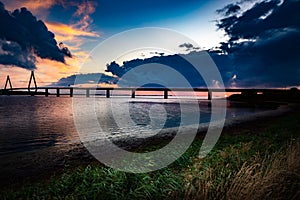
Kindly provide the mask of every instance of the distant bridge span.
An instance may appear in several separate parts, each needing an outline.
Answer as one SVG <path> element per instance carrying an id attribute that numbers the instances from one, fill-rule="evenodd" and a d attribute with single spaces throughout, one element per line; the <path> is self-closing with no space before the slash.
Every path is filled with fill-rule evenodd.
<path id="1" fill-rule="evenodd" d="M 80 91 L 86 91 L 82 94 L 89 98 L 91 95 L 91 91 L 105 91 L 105 96 L 110 99 L 111 95 L 111 91 L 131 91 L 131 98 L 135 98 L 137 91 L 146 91 L 159 92 L 163 92 L 164 99 L 168 99 L 168 93 L 172 91 L 177 92 L 207 92 L 208 99 L 211 100 L 212 98 L 212 93 L 228 92 L 237 93 L 251 93 L 253 94 L 270 92 L 278 92 L 287 91 L 287 89 L 267 89 L 263 88 L 257 89 L 258 88 L 253 89 L 245 88 L 226 88 L 222 89 L 218 88 L 152 88 L 148 87 L 142 88 L 143 87 L 137 88 L 129 88 L 131 87 L 126 88 L 106 87 L 33 87 L 29 88 L 16 88 L 4 89 L 0 90 L 0 95 L 29 95 L 33 96 L 40 95 L 46 96 L 53 95 L 58 97 L 62 95 L 67 95 L 71 97 L 75 96 L 74 92 L 75 90 Z M 49 93 L 50 90 L 55 90 L 55 92 Z M 68 91 L 64 93 L 61 92 Z"/>
<path id="2" fill-rule="evenodd" d="M 168 92 L 172 91 L 177 92 L 207 92 L 208 99 L 211 100 L 212 98 L 212 93 L 228 92 L 233 92 L 231 93 L 237 92 L 253 94 L 270 92 L 280 92 L 287 91 L 287 89 L 267 89 L 263 88 L 259 89 L 239 88 L 223 88 L 225 89 L 217 88 L 167 88 L 141 87 L 137 88 L 131 87 L 126 88 L 108 87 L 50 87 L 52 86 L 44 87 L 37 87 L 36 78 L 35 80 L 34 71 L 31 71 L 29 82 L 27 88 L 14 88 L 8 75 L 6 81 L 4 89 L 0 90 L 0 95 L 31 95 L 29 96 L 41 95 L 45 96 L 54 95 L 58 97 L 62 95 L 67 95 L 73 98 L 74 94 L 74 90 L 78 90 L 85 91 L 85 96 L 90 97 L 92 91 L 106 91 L 105 95 L 108 99 L 111 95 L 111 91 L 131 91 L 131 97 L 135 98 L 137 91 L 142 91 L 163 92 L 164 99 L 168 99 Z M 50 93 L 49 90 L 55 90 L 55 93 Z M 61 91 L 69 91 L 66 93 L 61 93 Z M 35 87 L 31 87 L 32 81 Z"/>

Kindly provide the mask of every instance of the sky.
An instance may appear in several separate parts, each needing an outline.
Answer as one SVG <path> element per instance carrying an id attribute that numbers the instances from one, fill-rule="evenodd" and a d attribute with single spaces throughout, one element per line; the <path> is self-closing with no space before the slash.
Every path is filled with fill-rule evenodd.
<path id="1" fill-rule="evenodd" d="M 197 43 L 203 49 L 210 50 L 210 54 L 214 59 L 221 73 L 227 87 L 284 87 L 299 86 L 300 68 L 299 54 L 300 40 L 300 19 L 296 12 L 300 10 L 299 1 L 295 0 L 282 1 L 278 0 L 264 1 L 256 0 L 192 0 L 188 1 L 172 0 L 156 0 L 150 1 L 132 0 L 128 1 L 104 0 L 78 0 L 0 0 L 0 66 L 0 88 L 5 82 L 6 76 L 9 74 L 14 87 L 26 87 L 29 79 L 31 70 L 35 71 L 38 85 L 53 85 L 63 78 L 64 82 L 80 71 L 80 66 L 89 59 L 89 54 L 98 44 L 119 33 L 137 28 L 151 27 L 166 28 L 181 33 Z M 191 44 L 180 40 L 177 53 L 197 51 Z M 137 58 L 144 58 L 146 63 L 151 61 L 150 55 L 153 51 L 143 53 L 149 55 L 134 54 L 123 59 L 128 61 Z M 116 71 L 107 70 L 105 66 L 97 66 L 88 72 L 102 73 L 106 71 L 118 78 Z M 161 58 L 171 63 L 174 57 L 164 54 Z M 124 69 L 120 61 L 117 70 Z M 133 69 L 129 62 L 128 67 Z"/>

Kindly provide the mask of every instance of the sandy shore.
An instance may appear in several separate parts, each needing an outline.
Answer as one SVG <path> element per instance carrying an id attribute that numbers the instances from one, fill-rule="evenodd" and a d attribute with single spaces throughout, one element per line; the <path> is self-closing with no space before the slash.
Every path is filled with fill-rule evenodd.
<path id="1" fill-rule="evenodd" d="M 67 169 L 71 169 L 80 166 L 84 166 L 92 163 L 101 165 L 86 149 L 82 143 L 76 144 L 55 146 L 36 151 L 11 154 L 9 155 L 4 155 L 0 156 L 1 161 L 0 164 L 1 169 L 0 176 L 0 187 L 15 187 L 24 183 L 29 182 L 41 181 L 49 179 L 51 176 L 60 174 Z M 285 105 L 278 108 L 279 109 L 261 112 L 254 115 L 246 116 L 225 121 L 225 126 L 222 132 L 222 135 L 226 134 L 230 135 L 247 134 L 256 134 L 265 128 L 269 124 L 273 122 L 274 120 L 293 112 L 295 108 L 299 110 L 299 106 L 289 106 Z M 145 144 L 150 145 L 157 144 L 163 140 L 171 140 L 177 129 L 167 129 L 162 132 L 162 134 L 148 139 L 142 140 L 121 141 L 119 144 L 126 147 L 136 148 Z M 200 128 L 198 131 L 198 137 L 203 137 L 205 134 L 206 128 Z M 189 127 L 185 127 L 185 131 L 189 133 Z"/>

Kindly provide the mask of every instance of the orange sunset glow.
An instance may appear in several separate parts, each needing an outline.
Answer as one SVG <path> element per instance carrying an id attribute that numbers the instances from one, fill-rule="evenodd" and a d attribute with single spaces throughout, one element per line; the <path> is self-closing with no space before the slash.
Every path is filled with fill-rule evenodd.
<path id="1" fill-rule="evenodd" d="M 30 0 L 25 0 L 23 1 L 4 1 L 7 9 L 12 10 L 25 7 L 38 17 L 39 19 L 44 20 L 48 30 L 55 34 L 55 39 L 57 43 L 63 42 L 71 52 L 73 58 L 65 58 L 65 63 L 58 62 L 53 60 L 37 57 L 35 74 L 38 80 L 38 85 L 43 86 L 58 81 L 61 77 L 65 77 L 77 73 L 79 68 L 88 56 L 88 51 L 81 47 L 88 38 L 99 38 L 100 34 L 94 31 L 90 31 L 90 24 L 93 22 L 89 15 L 94 12 L 97 5 L 95 2 L 87 1 L 83 3 L 75 2 L 67 5 L 64 1 L 48 0 L 38 0 L 34 1 Z M 11 66 L 8 68 L 3 66 L 0 75 L 0 85 L 4 85 L 7 75 L 10 75 L 14 87 L 24 87 L 29 78 L 30 71 L 15 66 Z M 74 18 L 70 23 L 64 23 L 48 20 L 49 14 L 49 9 L 56 5 L 60 5 L 64 7 L 71 6 L 76 8 L 69 19 Z"/>

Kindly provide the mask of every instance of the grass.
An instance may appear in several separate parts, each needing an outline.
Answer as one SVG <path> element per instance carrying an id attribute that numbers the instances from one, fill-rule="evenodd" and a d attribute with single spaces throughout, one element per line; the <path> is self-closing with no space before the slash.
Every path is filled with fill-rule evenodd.
<path id="1" fill-rule="evenodd" d="M 261 148 L 261 152 L 252 153 L 248 150 L 255 148 L 254 142 L 244 143 L 240 145 L 232 145 L 218 152 L 212 157 L 208 157 L 202 160 L 196 158 L 192 165 L 187 168 L 185 177 L 185 199 L 279 199 L 284 197 L 287 199 L 297 199 L 296 195 L 300 196 L 300 163 L 299 159 L 300 155 L 300 139 L 294 139 L 276 151 L 272 153 L 267 145 L 264 153 Z"/>
<path id="2" fill-rule="evenodd" d="M 222 136 L 213 150 L 209 155 L 202 159 L 197 156 L 202 140 L 195 140 L 185 154 L 175 162 L 166 168 L 150 173 L 135 174 L 118 171 L 111 168 L 94 165 L 70 170 L 61 175 L 53 177 L 46 183 L 35 183 L 31 185 L 26 185 L 18 189 L 6 189 L 0 193 L 0 199 L 142 199 L 251 199 L 280 199 L 284 198 L 291 199 L 299 199 L 300 195 L 300 133 L 300 113 L 298 112 L 268 124 L 261 132 L 246 135 Z M 150 146 L 149 150 L 155 148 Z"/>

